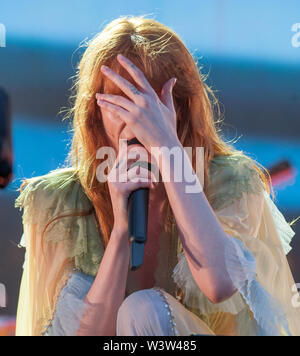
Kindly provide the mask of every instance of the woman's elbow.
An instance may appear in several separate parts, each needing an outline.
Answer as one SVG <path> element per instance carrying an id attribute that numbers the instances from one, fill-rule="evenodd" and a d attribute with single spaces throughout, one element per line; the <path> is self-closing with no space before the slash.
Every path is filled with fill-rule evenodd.
<path id="1" fill-rule="evenodd" d="M 217 304 L 222 302 L 228 299 L 233 296 L 236 292 L 237 290 L 233 285 L 232 283 L 220 283 L 219 282 L 218 287 L 212 288 L 209 291 L 206 295 L 206 296 L 213 304 Z"/>

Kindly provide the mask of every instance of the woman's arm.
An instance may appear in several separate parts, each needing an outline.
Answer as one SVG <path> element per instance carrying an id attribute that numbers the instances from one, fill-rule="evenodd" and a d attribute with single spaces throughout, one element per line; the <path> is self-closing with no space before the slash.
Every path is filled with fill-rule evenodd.
<path id="1" fill-rule="evenodd" d="M 94 335 L 108 336 L 112 336 L 116 334 L 116 323 L 118 310 L 125 297 L 125 293 L 130 253 L 128 241 L 128 231 L 114 229 L 111 234 L 110 239 L 101 262 L 97 275 L 93 284 L 84 301 L 91 306 L 90 311 L 88 307 L 82 319 L 82 325 L 87 325 L 90 327 L 84 327 L 79 329 L 78 335 L 87 335 L 91 333 Z"/>
<path id="2" fill-rule="evenodd" d="M 235 291 L 229 276 L 225 272 L 225 265 L 224 248 L 227 237 L 217 219 L 204 194 L 199 186 L 200 193 L 186 194 L 185 190 L 186 182 L 165 182 L 166 191 L 179 228 L 183 246 L 187 254 L 190 267 L 197 283 L 205 295 L 212 301 L 216 302 L 225 297 L 232 295 Z M 137 139 L 142 143 L 149 153 L 152 152 L 152 148 L 166 146 L 170 147 L 179 146 L 183 154 L 186 154 L 178 138 L 176 129 L 177 119 L 172 92 L 176 81 L 174 77 L 167 81 L 162 88 L 160 98 L 156 93 L 141 70 L 126 57 L 118 55 L 117 60 L 128 72 L 141 89 L 137 89 L 134 85 L 110 68 L 103 66 L 101 68 L 102 73 L 110 79 L 127 95 L 129 99 L 118 95 L 97 93 L 96 96 L 98 105 L 103 109 L 107 110 L 121 119 L 131 130 Z M 168 172 L 163 172 L 160 168 L 164 182 L 168 177 Z M 168 165 L 169 154 L 165 154 L 162 160 Z M 200 185 L 199 180 L 195 184 Z M 190 161 L 189 166 L 192 170 Z"/>
<path id="3" fill-rule="evenodd" d="M 111 198 L 114 217 L 114 226 L 97 274 L 94 282 L 84 301 L 89 305 L 83 315 L 78 333 L 80 335 L 87 335 L 89 334 L 105 336 L 112 336 L 116 334 L 116 325 L 118 310 L 124 299 L 129 266 L 130 248 L 128 240 L 128 199 L 132 191 L 141 188 L 154 188 L 150 178 L 150 172 L 146 169 L 140 168 L 138 173 L 135 167 L 131 167 L 127 172 L 127 168 L 134 160 L 128 157 L 128 145 L 119 151 L 118 156 L 108 176 L 108 185 Z M 118 179 L 125 173 L 128 173 L 125 182 Z"/>
<path id="4" fill-rule="evenodd" d="M 170 163 L 168 151 L 161 150 L 161 158 L 159 162 L 159 167 L 168 197 L 171 206 L 176 220 L 181 240 L 191 272 L 197 284 L 210 301 L 217 303 L 232 296 L 236 290 L 233 285 L 230 278 L 226 272 L 224 251 L 226 242 L 228 238 L 224 231 L 206 197 L 201 187 L 199 180 L 194 172 L 189 158 L 178 139 L 173 139 L 163 146 L 170 148 L 175 147 L 179 147 L 186 163 L 184 168 L 194 173 L 195 177 L 194 188 L 197 193 L 186 193 L 187 182 L 174 182 L 174 168 Z M 170 179 L 168 179 L 168 170 L 163 167 L 170 167 Z"/>

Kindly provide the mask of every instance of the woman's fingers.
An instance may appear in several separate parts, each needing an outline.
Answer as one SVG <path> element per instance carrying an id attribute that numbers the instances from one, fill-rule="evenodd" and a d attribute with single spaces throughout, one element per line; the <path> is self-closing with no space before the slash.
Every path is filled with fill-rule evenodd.
<path id="1" fill-rule="evenodd" d="M 151 172 L 144 168 L 137 166 L 134 167 L 129 169 L 128 174 L 128 180 L 126 184 L 126 188 L 128 192 L 141 188 L 150 188 L 148 189 L 154 188 L 155 184 L 152 179 L 151 176 Z"/>
<path id="2" fill-rule="evenodd" d="M 172 78 L 166 82 L 163 87 L 161 93 L 161 100 L 164 105 L 170 110 L 175 113 L 175 110 L 173 96 L 173 89 L 176 83 L 177 79 L 178 78 Z M 176 121 L 176 116 L 175 118 L 175 123 Z"/>
<path id="3" fill-rule="evenodd" d="M 152 172 L 145 168 L 137 165 L 129 169 L 127 173 L 128 173 L 128 180 L 134 182 L 140 182 L 138 181 L 146 182 L 151 181 L 149 182 L 154 182 L 155 180 L 153 175 Z"/>
<path id="4" fill-rule="evenodd" d="M 142 147 L 130 147 L 126 145 L 121 145 L 119 153 L 109 174 L 108 179 L 110 182 L 125 183 L 131 182 L 135 183 L 144 182 L 156 183 L 157 181 L 155 173 L 148 169 L 148 154 L 145 155 L 144 148 Z"/>
<path id="5" fill-rule="evenodd" d="M 99 100 L 100 102 L 99 106 L 101 103 L 101 101 L 108 102 L 115 105 L 119 106 L 128 111 L 135 112 L 133 111 L 137 110 L 137 105 L 131 101 L 121 96 L 112 94 L 104 94 L 98 93 L 96 94 L 97 104 Z"/>
<path id="6" fill-rule="evenodd" d="M 131 61 L 127 58 L 119 54 L 117 58 L 119 62 L 127 71 L 133 79 L 142 89 L 142 91 L 138 90 L 134 85 L 110 68 L 104 65 L 101 66 L 101 72 L 105 75 L 117 85 L 133 102 L 137 104 L 144 105 L 147 100 L 147 96 L 158 99 L 158 97 L 155 91 L 150 84 L 146 78 L 143 72 Z"/>
<path id="7" fill-rule="evenodd" d="M 144 91 L 144 92 L 152 95 L 156 95 L 156 94 L 152 87 L 146 78 L 143 72 L 131 61 L 126 57 L 120 54 L 117 57 L 117 58 L 119 62 L 127 71 L 130 75 L 135 81 Z"/>
<path id="8" fill-rule="evenodd" d="M 124 109 L 117 105 L 99 99 L 98 98 L 97 103 L 100 107 L 103 107 L 110 111 L 114 115 L 116 119 L 120 119 L 124 121 L 127 124 L 131 122 L 132 122 L 132 117 L 128 111 Z"/>
<path id="9" fill-rule="evenodd" d="M 103 65 L 102 64 L 101 69 L 102 73 L 104 74 L 111 80 L 130 98 L 136 103 L 140 102 L 139 101 L 139 97 L 143 95 L 144 94 L 137 89 L 137 88 L 124 78 L 114 71 L 108 67 Z"/>
<path id="10" fill-rule="evenodd" d="M 128 182 L 126 186 L 128 192 L 131 192 L 138 189 L 143 188 L 148 188 L 150 189 L 154 187 L 152 183 L 150 181 L 146 182 L 141 182 L 142 181 L 138 182 Z"/>

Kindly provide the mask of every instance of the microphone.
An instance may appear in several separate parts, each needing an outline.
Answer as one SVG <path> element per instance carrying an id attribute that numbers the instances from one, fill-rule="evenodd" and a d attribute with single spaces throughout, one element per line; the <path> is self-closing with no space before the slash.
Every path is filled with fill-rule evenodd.
<path id="1" fill-rule="evenodd" d="M 143 263 L 144 253 L 144 247 L 147 240 L 148 209 L 149 199 L 149 188 L 140 188 L 136 190 L 131 192 L 128 199 L 128 236 L 130 243 L 130 270 L 137 270 Z M 131 167 L 135 165 L 143 166 L 147 163 L 147 169 L 151 171 L 151 164 L 147 162 L 143 162 L 135 162 Z M 134 144 L 142 144 L 135 138 L 132 139 L 127 142 L 127 146 Z"/>

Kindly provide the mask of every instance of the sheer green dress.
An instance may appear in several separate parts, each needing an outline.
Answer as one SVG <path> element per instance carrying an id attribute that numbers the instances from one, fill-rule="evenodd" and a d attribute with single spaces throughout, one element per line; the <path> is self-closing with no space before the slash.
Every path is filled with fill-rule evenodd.
<path id="1" fill-rule="evenodd" d="M 172 323 L 176 335 L 188 335 L 201 332 L 221 335 L 300 335 L 300 313 L 297 289 L 286 258 L 294 232 L 265 190 L 259 175 L 253 166 L 253 161 L 247 156 L 241 154 L 237 155 L 215 157 L 210 163 L 210 173 L 211 181 L 207 191 L 207 198 L 228 237 L 229 242 L 224 252 L 227 258 L 226 266 L 237 291 L 233 296 L 219 304 L 211 303 L 202 292 L 194 280 L 188 265 L 175 223 L 171 235 L 163 231 L 159 239 L 159 248 L 153 288 L 158 289 L 170 308 Z M 61 318 L 61 325 L 66 324 L 64 334 L 76 334 L 83 311 L 91 306 L 86 305 L 83 300 L 95 277 L 105 251 L 104 245 L 92 203 L 85 193 L 73 168 L 60 168 L 42 176 L 31 178 L 16 200 L 15 206 L 23 210 L 23 225 L 24 231 L 21 243 L 26 249 L 17 315 L 17 335 L 48 335 L 56 316 Z M 127 283 L 126 296 L 140 289 L 138 281 L 129 273 Z M 75 274 L 82 277 L 76 292 L 63 293 Z M 82 216 L 69 216 L 72 212 L 89 211 L 90 214 Z M 65 304 L 60 309 L 61 315 L 57 316 L 56 305 L 63 300 Z M 64 214 L 63 218 L 53 219 Z"/>

